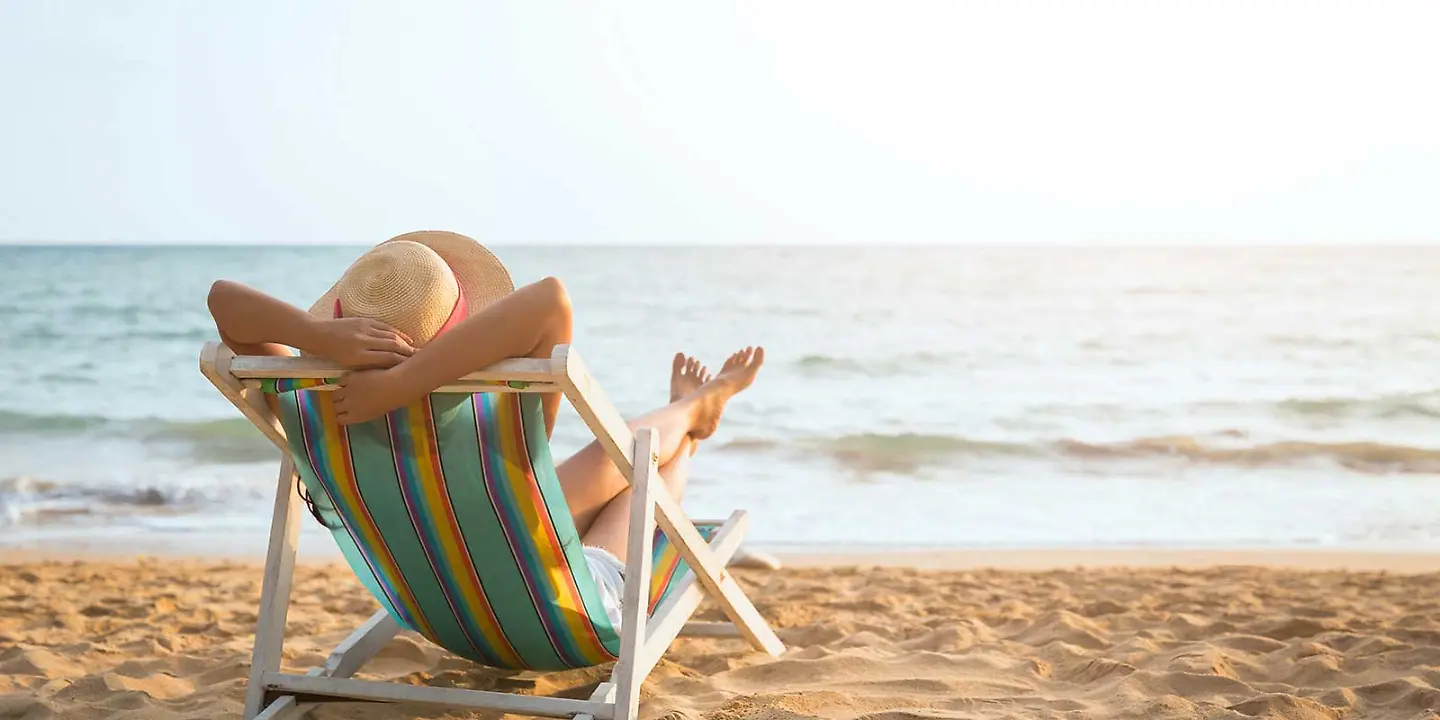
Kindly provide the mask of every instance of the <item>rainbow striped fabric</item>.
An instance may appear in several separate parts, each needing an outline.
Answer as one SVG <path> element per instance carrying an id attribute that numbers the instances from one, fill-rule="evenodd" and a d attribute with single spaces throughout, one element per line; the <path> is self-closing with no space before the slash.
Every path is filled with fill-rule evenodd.
<path id="1" fill-rule="evenodd" d="M 337 383 L 339 378 L 268 378 L 259 381 L 262 392 L 273 394 L 320 387 Z M 510 381 L 502 383 L 498 381 L 483 381 L 477 384 L 486 385 L 504 385 L 518 389 L 524 389 L 530 385 L 527 381 Z"/>
<path id="2" fill-rule="evenodd" d="M 620 636 L 607 619 L 556 475 L 547 440 L 540 397 L 533 394 L 437 394 L 374 421 L 346 427 L 337 423 L 330 393 L 308 391 L 282 382 L 266 384 L 265 391 L 278 393 L 278 408 L 302 482 L 358 577 L 398 622 L 457 654 L 496 668 L 551 670 L 595 666 L 617 658 Z M 651 612 L 689 570 L 674 546 L 657 531 L 650 597 Z M 708 539 L 718 528 L 702 525 L 700 533 Z"/>
<path id="3" fill-rule="evenodd" d="M 274 394 L 319 387 L 337 382 L 335 378 L 320 379 L 316 378 L 278 378 L 274 379 L 262 379 L 260 383 L 262 392 Z"/>

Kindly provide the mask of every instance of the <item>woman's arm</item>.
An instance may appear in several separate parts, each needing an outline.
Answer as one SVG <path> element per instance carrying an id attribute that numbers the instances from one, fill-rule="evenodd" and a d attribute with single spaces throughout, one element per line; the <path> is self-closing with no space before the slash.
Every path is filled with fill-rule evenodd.
<path id="1" fill-rule="evenodd" d="M 388 368 L 398 364 L 414 352 L 408 337 L 378 321 L 360 318 L 329 319 L 319 318 L 259 291 L 236 282 L 221 280 L 213 284 L 208 299 L 208 305 L 222 340 L 234 353 L 242 355 L 291 355 L 290 347 L 338 362 L 350 368 Z"/>
<path id="2" fill-rule="evenodd" d="M 290 347 L 314 353 L 314 318 L 301 310 L 259 291 L 233 281 L 219 280 L 212 285 L 208 298 L 208 306 L 223 342 L 235 353 L 241 355 L 291 355 Z"/>
<path id="3" fill-rule="evenodd" d="M 353 373 L 341 379 L 335 398 L 335 405 L 340 422 L 346 424 L 366 421 L 414 401 L 450 381 L 505 359 L 529 357 L 549 358 L 556 344 L 570 343 L 572 335 L 572 309 L 568 294 L 558 279 L 548 278 L 521 288 L 491 303 L 427 344 L 410 360 L 391 370 L 369 373 Z M 560 399 L 559 394 L 546 394 L 545 405 L 547 430 L 553 430 Z"/>

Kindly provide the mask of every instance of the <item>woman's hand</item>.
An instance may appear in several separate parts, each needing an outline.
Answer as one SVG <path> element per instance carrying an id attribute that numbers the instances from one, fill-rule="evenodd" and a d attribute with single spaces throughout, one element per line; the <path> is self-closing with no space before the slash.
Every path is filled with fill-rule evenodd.
<path id="1" fill-rule="evenodd" d="M 399 368 L 381 370 L 361 370 L 348 373 L 339 379 L 337 389 L 333 391 L 333 399 L 338 421 L 344 426 L 374 419 L 423 397 L 424 392 L 410 389 L 405 380 L 404 375 Z"/>
<path id="2" fill-rule="evenodd" d="M 319 319 L 314 329 L 313 353 L 353 369 L 372 369 L 393 367 L 412 355 L 415 351 L 408 336 L 379 321 L 365 318 Z"/>

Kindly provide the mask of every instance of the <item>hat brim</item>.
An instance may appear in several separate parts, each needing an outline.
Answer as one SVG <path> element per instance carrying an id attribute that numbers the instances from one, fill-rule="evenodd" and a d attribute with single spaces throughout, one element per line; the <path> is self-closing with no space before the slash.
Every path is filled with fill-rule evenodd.
<path id="1" fill-rule="evenodd" d="M 463 235 L 446 231 L 416 231 L 394 237 L 380 244 L 401 241 L 415 242 L 429 247 L 449 266 L 464 296 L 466 315 L 471 315 L 502 297 L 514 291 L 513 281 L 508 271 L 495 255 L 477 241 Z M 338 290 L 338 280 L 308 311 L 315 317 L 332 318 Z"/>

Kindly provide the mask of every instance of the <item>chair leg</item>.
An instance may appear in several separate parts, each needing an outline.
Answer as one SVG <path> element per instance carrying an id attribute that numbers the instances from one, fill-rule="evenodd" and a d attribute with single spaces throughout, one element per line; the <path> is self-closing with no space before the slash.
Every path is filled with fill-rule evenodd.
<path id="1" fill-rule="evenodd" d="M 632 457 L 633 469 L 631 511 L 628 535 L 626 571 L 622 604 L 622 621 L 620 654 L 613 675 L 616 692 L 615 705 L 615 720 L 633 720 L 638 714 L 640 690 L 644 677 L 639 655 L 643 651 L 646 630 L 655 520 L 653 497 L 659 480 L 656 462 L 657 434 L 652 428 L 642 428 L 636 434 Z"/>
<path id="2" fill-rule="evenodd" d="M 323 666 L 311 669 L 306 676 L 346 679 L 351 677 L 395 636 L 399 629 L 398 623 L 384 610 L 380 610 L 353 632 L 332 651 Z M 310 707 L 299 703 L 292 694 L 273 698 L 254 720 L 294 720 L 309 712 Z"/>
<path id="3" fill-rule="evenodd" d="M 678 636 L 687 637 L 708 637 L 741 638 L 745 637 L 733 622 L 715 622 L 694 621 L 686 623 L 681 629 Z"/>
<path id="4" fill-rule="evenodd" d="M 655 520 L 691 567 L 698 582 L 717 603 L 751 646 L 774 656 L 784 653 L 784 646 L 724 565 L 712 552 L 694 525 L 685 515 L 674 499 L 664 492 L 656 492 L 654 498 L 656 503 Z"/>
<path id="5" fill-rule="evenodd" d="M 265 694 L 263 679 L 265 673 L 279 671 L 298 540 L 300 513 L 300 501 L 293 489 L 296 475 L 291 459 L 287 456 L 281 462 L 277 486 L 250 672 L 243 715 L 246 720 L 254 718 L 262 711 Z"/>
<path id="6" fill-rule="evenodd" d="M 596 689 L 589 698 L 590 701 L 611 704 L 615 703 L 616 689 L 613 682 L 603 682 L 598 685 Z M 587 713 L 583 713 L 573 716 L 573 720 L 595 720 L 594 715 Z"/>
<path id="7" fill-rule="evenodd" d="M 653 612 L 647 623 L 647 636 L 640 657 L 639 673 L 647 676 L 682 630 L 698 625 L 689 621 L 707 593 L 692 567 L 692 572 L 680 581 L 674 590 Z M 737 511 L 717 531 L 707 545 L 710 555 L 722 566 L 732 557 L 743 542 L 748 526 L 748 515 L 743 511 Z M 721 623 L 738 633 L 740 629 L 732 623 Z"/>

